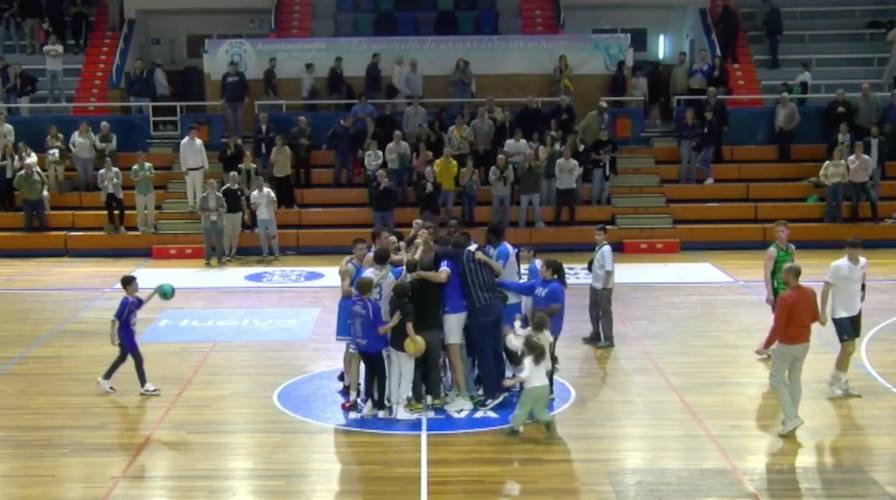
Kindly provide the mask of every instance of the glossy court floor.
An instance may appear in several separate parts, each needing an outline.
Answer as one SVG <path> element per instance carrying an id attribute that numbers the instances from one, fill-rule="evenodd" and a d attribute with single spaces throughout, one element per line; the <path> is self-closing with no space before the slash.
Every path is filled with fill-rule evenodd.
<path id="1" fill-rule="evenodd" d="M 285 381 L 306 373 L 339 366 L 343 347 L 332 342 L 338 289 L 180 289 L 172 302 L 153 301 L 141 314 L 141 331 L 171 308 L 243 308 L 262 309 L 299 307 L 320 309 L 306 339 L 289 341 L 185 342 L 143 344 L 149 379 L 163 390 L 159 398 L 140 397 L 130 361 L 116 374 L 117 395 L 99 395 L 93 382 L 117 352 L 108 342 L 109 319 L 122 293 L 109 287 L 131 270 L 197 266 L 200 262 L 153 261 L 140 259 L 8 259 L 0 261 L 0 499 L 126 498 L 131 499 L 323 499 L 510 498 L 561 499 L 820 498 L 893 498 L 896 488 L 896 251 L 868 251 L 870 281 L 864 311 L 864 356 L 857 353 L 849 375 L 864 398 L 828 401 L 825 384 L 838 346 L 832 328 L 817 327 L 805 369 L 802 415 L 806 422 L 794 439 L 778 439 L 778 404 L 767 383 L 768 368 L 751 353 L 771 324 L 761 282 L 762 252 L 694 252 L 673 256 L 618 256 L 618 262 L 709 262 L 734 279 L 722 284 L 620 284 L 615 291 L 617 349 L 601 353 L 579 343 L 587 331 L 587 286 L 573 286 L 568 290 L 566 328 L 558 346 L 561 374 L 576 390 L 575 402 L 557 417 L 560 438 L 546 442 L 540 429 L 528 427 L 521 440 L 508 439 L 502 431 L 444 435 L 387 435 L 338 430 L 298 420 L 276 408 L 271 396 Z M 841 254 L 835 251 L 799 251 L 806 278 L 818 289 L 828 263 Z M 277 266 L 332 266 L 337 257 L 286 257 Z M 587 254 L 560 255 L 567 264 L 585 262 Z"/>

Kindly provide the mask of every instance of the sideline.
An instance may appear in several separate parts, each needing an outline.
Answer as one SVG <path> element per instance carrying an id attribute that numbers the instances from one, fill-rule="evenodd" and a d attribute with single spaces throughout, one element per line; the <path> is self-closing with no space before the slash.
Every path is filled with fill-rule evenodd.
<path id="1" fill-rule="evenodd" d="M 896 322 L 896 317 L 893 317 L 874 327 L 864 338 L 861 345 L 861 355 L 862 361 L 868 373 L 882 385 L 896 394 L 896 387 L 885 380 L 874 368 L 868 356 L 868 345 L 875 334 L 890 324 Z"/>

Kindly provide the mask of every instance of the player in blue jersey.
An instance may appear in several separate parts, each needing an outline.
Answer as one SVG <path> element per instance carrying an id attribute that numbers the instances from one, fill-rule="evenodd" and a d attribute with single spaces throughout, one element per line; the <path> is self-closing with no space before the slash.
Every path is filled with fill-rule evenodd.
<path id="1" fill-rule="evenodd" d="M 389 323 L 384 323 L 380 304 L 371 298 L 374 288 L 374 279 L 363 276 L 356 285 L 358 294 L 352 299 L 349 320 L 349 326 L 352 338 L 352 342 L 359 353 L 365 369 L 365 394 L 366 402 L 362 415 L 385 418 L 387 375 L 383 353 L 389 346 L 387 334 L 398 322 L 400 316 L 396 315 Z"/>
<path id="2" fill-rule="evenodd" d="M 117 392 L 115 387 L 111 385 L 111 378 L 120 366 L 126 361 L 129 355 L 133 360 L 140 386 L 140 395 L 155 396 L 160 395 L 160 390 L 147 381 L 143 365 L 143 359 L 136 341 L 137 312 L 156 295 L 157 289 L 152 292 L 144 299 L 138 296 L 139 287 L 136 276 L 126 275 L 121 278 L 120 283 L 126 294 L 122 299 L 111 321 L 110 340 L 112 344 L 119 346 L 119 354 L 104 374 L 97 381 L 98 387 L 103 391 L 109 393 Z"/>
<path id="3" fill-rule="evenodd" d="M 537 258 L 535 249 L 532 247 L 525 247 L 520 249 L 519 253 L 521 266 L 527 264 L 527 281 L 537 281 L 540 277 L 540 271 L 543 265 L 542 260 Z M 531 321 L 532 315 L 532 298 L 524 295 L 522 298 L 522 310 L 527 322 Z"/>
<path id="4" fill-rule="evenodd" d="M 341 280 L 341 296 L 337 310 L 336 341 L 346 343 L 343 359 L 343 371 L 338 378 L 343 384 L 341 391 L 344 396 L 350 396 L 354 390 L 355 398 L 357 397 L 360 359 L 351 348 L 351 335 L 348 322 L 354 288 L 363 271 L 363 262 L 367 252 L 367 244 L 365 240 L 359 238 L 352 241 L 352 255 L 345 258 L 341 264 L 339 271 Z M 344 374 L 349 374 L 348 378 Z"/>
<path id="5" fill-rule="evenodd" d="M 532 314 L 542 313 L 550 319 L 550 332 L 554 339 L 550 349 L 550 355 L 553 362 L 553 369 L 549 375 L 551 388 L 553 388 L 553 373 L 556 369 L 557 361 L 555 353 L 556 342 L 562 332 L 565 308 L 565 290 L 566 286 L 565 269 L 561 262 L 549 259 L 544 261 L 540 271 L 538 281 L 529 281 L 525 282 L 498 280 L 498 286 L 506 290 L 532 297 Z"/>

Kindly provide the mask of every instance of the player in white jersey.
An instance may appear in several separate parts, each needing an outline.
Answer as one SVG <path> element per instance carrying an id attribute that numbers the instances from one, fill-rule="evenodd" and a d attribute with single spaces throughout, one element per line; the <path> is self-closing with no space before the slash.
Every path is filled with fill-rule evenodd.
<path id="1" fill-rule="evenodd" d="M 504 241 L 505 229 L 502 225 L 492 224 L 487 229 L 486 238 L 491 251 L 489 256 L 493 262 L 492 266 L 496 273 L 499 280 L 519 282 L 521 277 L 518 256 L 516 250 L 510 243 Z M 522 297 L 518 294 L 511 292 L 507 292 L 508 299 L 505 305 L 503 322 L 506 328 L 511 329 L 517 316 L 522 314 Z"/>

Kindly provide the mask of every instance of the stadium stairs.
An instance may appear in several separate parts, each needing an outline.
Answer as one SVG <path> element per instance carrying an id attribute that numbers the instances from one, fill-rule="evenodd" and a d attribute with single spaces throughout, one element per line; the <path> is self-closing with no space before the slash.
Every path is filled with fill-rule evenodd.
<path id="1" fill-rule="evenodd" d="M 555 2 L 552 0 L 520 0 L 520 6 L 521 26 L 520 33 L 525 34 L 538 35 L 559 33 L 559 20 Z"/>
<path id="2" fill-rule="evenodd" d="M 109 78 L 114 65 L 115 57 L 120 38 L 120 32 L 108 31 L 108 17 L 107 4 L 105 0 L 101 0 L 96 7 L 94 21 L 91 25 L 91 29 L 80 78 L 75 94 L 74 102 L 83 104 L 98 103 L 109 103 Z M 79 107 L 73 108 L 72 115 L 102 115 L 110 113 L 110 108 L 104 104 L 95 106 Z"/>
<path id="3" fill-rule="evenodd" d="M 277 38 L 304 38 L 312 36 L 312 23 L 314 16 L 314 0 L 276 0 L 274 10 L 274 21 L 275 23 L 273 35 Z M 334 0 L 323 0 L 321 1 L 328 2 Z"/>
<path id="4" fill-rule="evenodd" d="M 737 46 L 736 50 L 738 58 L 738 64 L 733 64 L 728 66 L 730 93 L 735 96 L 761 95 L 761 91 L 751 48 L 747 38 L 747 34 L 741 20 L 741 28 L 738 33 Z M 745 107 L 758 107 L 763 105 L 762 101 L 758 99 L 738 99 L 727 102 L 730 108 Z M 711 19 L 716 20 L 723 5 L 730 2 L 730 0 L 711 0 L 710 7 Z M 740 11 L 735 7 L 735 11 L 740 18 Z"/>
<path id="5" fill-rule="evenodd" d="M 613 206 L 578 206 L 575 225 L 553 226 L 554 208 L 542 209 L 548 227 L 519 229 L 512 222 L 508 237 L 516 243 L 536 246 L 540 249 L 586 249 L 593 244 L 593 225 L 601 222 L 617 226 L 610 234 L 613 243 L 628 239 L 679 239 L 683 248 L 760 248 L 773 238 L 772 222 L 780 218 L 792 221 L 793 239 L 803 247 L 837 245 L 842 239 L 854 236 L 864 238 L 870 246 L 892 246 L 896 237 L 896 225 L 863 223 L 851 224 L 821 224 L 824 203 L 807 203 L 806 199 L 821 192 L 805 180 L 816 175 L 825 149 L 821 146 L 795 146 L 793 163 L 774 163 L 775 148 L 766 146 L 726 146 L 726 156 L 731 162 L 715 166 L 715 185 L 677 185 L 678 152 L 675 147 L 626 148 L 620 161 L 620 177 L 640 177 L 640 182 L 617 182 L 612 189 Z M 52 211 L 48 213 L 49 232 L 23 233 L 21 213 L 0 213 L 0 255 L 149 256 L 153 245 L 201 244 L 198 216 L 185 210 L 183 175 L 173 169 L 177 154 L 153 152 L 147 160 L 157 166 L 156 188 L 158 234 L 104 234 L 106 215 L 99 192 L 51 194 Z M 368 236 L 373 217 L 366 205 L 365 187 L 331 188 L 332 152 L 317 151 L 312 155 L 313 187 L 294 190 L 298 208 L 277 210 L 280 245 L 287 252 L 312 253 L 344 252 L 354 238 Z M 474 233 L 481 238 L 484 224 L 490 219 L 490 198 L 487 188 L 479 192 Z M 885 218 L 896 211 L 896 181 L 883 182 L 880 214 Z M 126 227 L 136 227 L 133 186 L 125 174 Z M 406 232 L 417 213 L 415 207 L 396 210 L 397 226 Z M 241 252 L 259 254 L 256 235 L 246 232 L 241 237 Z M 118 164 L 132 165 L 134 154 L 119 153 Z M 861 216 L 865 222 L 869 216 L 867 204 L 862 205 Z M 658 228 L 658 219 L 672 220 L 674 224 Z M 220 165 L 213 165 L 211 176 L 219 176 Z M 69 169 L 65 176 L 74 181 L 77 175 Z M 580 199 L 587 200 L 588 190 L 583 188 Z M 511 221 L 517 221 L 517 210 L 513 210 Z"/>

